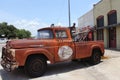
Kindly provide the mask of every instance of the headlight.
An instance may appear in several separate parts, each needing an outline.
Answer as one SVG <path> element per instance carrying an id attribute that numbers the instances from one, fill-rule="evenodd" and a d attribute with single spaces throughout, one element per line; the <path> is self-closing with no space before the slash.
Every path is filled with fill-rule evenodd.
<path id="1" fill-rule="evenodd" d="M 10 52 L 13 57 L 15 57 L 15 49 L 10 49 Z"/>
<path id="2" fill-rule="evenodd" d="M 15 59 L 15 49 L 8 49 L 7 52 L 7 59 L 10 60 L 14 61 Z"/>

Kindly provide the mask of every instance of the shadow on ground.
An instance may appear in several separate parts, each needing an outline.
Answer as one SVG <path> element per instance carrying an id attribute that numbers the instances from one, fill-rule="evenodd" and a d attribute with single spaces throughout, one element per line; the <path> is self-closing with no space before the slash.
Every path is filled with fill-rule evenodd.
<path id="1" fill-rule="evenodd" d="M 3 69 L 0 69 L 0 75 L 2 80 L 28 80 L 29 79 L 25 74 L 23 70 L 16 70 L 12 72 L 8 72 Z"/>
<path id="2" fill-rule="evenodd" d="M 43 77 L 47 76 L 56 75 L 58 74 L 67 72 L 79 69 L 87 68 L 88 67 L 92 65 L 90 65 L 86 62 L 74 62 L 70 61 L 70 62 L 59 63 L 55 64 L 50 64 L 49 63 L 48 68 L 46 72 L 43 76 Z M 33 79 L 35 78 L 31 78 L 29 77 L 25 74 L 23 69 L 18 69 L 12 72 L 6 72 L 6 71 L 2 69 L 1 68 L 0 73 L 2 80 L 26 80 Z"/>
<path id="3" fill-rule="evenodd" d="M 87 62 L 83 62 L 79 61 L 78 63 L 78 61 L 74 62 L 70 61 L 70 62 L 59 63 L 52 65 L 53 64 L 48 65 L 48 69 L 45 75 L 44 76 L 52 75 L 57 74 L 63 73 L 75 70 L 85 68 L 90 66 Z"/>

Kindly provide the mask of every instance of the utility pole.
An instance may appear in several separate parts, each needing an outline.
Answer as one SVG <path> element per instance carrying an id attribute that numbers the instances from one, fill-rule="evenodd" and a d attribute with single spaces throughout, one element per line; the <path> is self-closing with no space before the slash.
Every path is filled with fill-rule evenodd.
<path id="1" fill-rule="evenodd" d="M 70 7 L 70 0 L 68 0 L 68 11 L 69 23 L 69 27 L 71 27 L 71 18 Z"/>

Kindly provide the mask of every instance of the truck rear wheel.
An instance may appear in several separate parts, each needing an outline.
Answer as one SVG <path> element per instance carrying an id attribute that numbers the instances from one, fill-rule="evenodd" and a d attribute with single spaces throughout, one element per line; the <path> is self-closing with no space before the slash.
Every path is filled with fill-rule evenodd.
<path id="1" fill-rule="evenodd" d="M 44 58 L 38 57 L 30 57 L 27 61 L 25 67 L 25 71 L 29 76 L 33 77 L 37 77 L 41 76 L 45 73 L 47 66 L 46 60 Z"/>
<path id="2" fill-rule="evenodd" d="M 101 59 L 101 55 L 99 50 L 94 50 L 90 59 L 90 62 L 94 65 L 100 63 Z"/>

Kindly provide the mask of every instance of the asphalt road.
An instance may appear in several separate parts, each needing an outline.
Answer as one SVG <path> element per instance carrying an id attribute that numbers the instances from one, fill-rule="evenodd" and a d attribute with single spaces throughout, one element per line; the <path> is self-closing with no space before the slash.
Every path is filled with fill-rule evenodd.
<path id="1" fill-rule="evenodd" d="M 67 62 L 51 65 L 49 63 L 47 71 L 42 77 L 35 78 L 31 78 L 26 75 L 23 70 L 16 70 L 12 72 L 6 72 L 0 65 L 0 80 L 120 80 L 120 52 L 118 51 L 109 50 L 105 50 L 105 56 L 102 60 L 101 63 L 93 66 L 88 64 L 87 62 Z M 1 48 L 0 50 L 0 57 L 1 55 Z M 4 46 L 0 44 L 0 49 L 1 47 L 2 46 Z"/>

